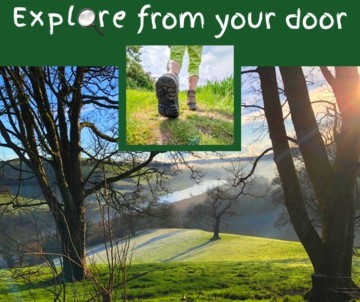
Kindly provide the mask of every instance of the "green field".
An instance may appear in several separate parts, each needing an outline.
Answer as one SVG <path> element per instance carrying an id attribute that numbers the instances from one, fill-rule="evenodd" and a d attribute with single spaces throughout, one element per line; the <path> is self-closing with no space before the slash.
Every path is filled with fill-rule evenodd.
<path id="1" fill-rule="evenodd" d="M 292 242 L 236 235 L 222 234 L 222 239 L 218 241 L 209 241 L 212 233 L 196 230 L 168 229 L 145 231 L 132 239 L 131 246 L 133 251 L 132 264 L 128 269 L 128 301 L 135 301 L 287 301 L 303 301 L 302 295 L 310 288 L 310 276 L 312 268 L 301 245 L 296 242 Z M 52 301 L 51 294 L 53 287 L 48 284 L 48 279 L 52 276 L 46 273 L 46 268 L 41 268 L 38 274 L 32 274 L 32 283 L 28 284 L 23 281 L 14 280 L 9 272 L 4 270 L 0 271 L 0 301 Z M 88 281 L 66 286 L 66 296 L 68 301 L 87 301 L 92 291 L 91 283 Z M 95 258 L 103 279 L 106 280 L 106 270 L 105 265 L 100 263 L 105 254 L 99 253 Z M 355 281 L 359 282 L 360 271 L 358 267 L 359 261 L 355 258 L 354 271 Z M 117 298 L 122 294 L 119 288 Z M 40 268 L 30 268 L 36 271 Z"/>
<path id="2" fill-rule="evenodd" d="M 219 82 L 212 82 L 197 89 L 197 99 L 198 111 L 189 111 L 186 104 L 186 92 L 179 92 L 180 117 L 176 119 L 170 119 L 160 116 L 157 111 L 157 101 L 155 92 L 127 89 L 126 94 L 126 139 L 128 145 L 229 145 L 233 144 L 234 130 L 234 110 L 233 87 L 233 78 L 230 77 Z"/>

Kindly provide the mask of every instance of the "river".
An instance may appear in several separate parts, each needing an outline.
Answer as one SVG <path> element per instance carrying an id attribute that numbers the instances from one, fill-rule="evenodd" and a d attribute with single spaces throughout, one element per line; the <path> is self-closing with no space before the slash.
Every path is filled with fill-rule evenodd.
<path id="1" fill-rule="evenodd" d="M 190 178 L 190 173 L 185 171 L 173 179 L 171 186 L 172 191 L 173 192 L 159 198 L 160 202 L 168 202 L 170 203 L 193 197 L 204 193 L 209 189 L 218 185 L 225 183 L 226 179 L 230 175 L 226 169 L 231 169 L 231 163 L 219 161 L 215 162 L 207 163 L 203 161 L 201 164 L 194 164 L 194 167 L 200 168 L 204 176 L 199 184 L 193 182 Z M 255 177 L 263 177 L 265 182 L 271 183 L 272 179 L 276 176 L 276 169 L 273 160 L 267 159 L 259 161 L 254 174 Z M 243 163 L 245 171 L 249 171 L 251 167 L 250 164 Z M 176 190 L 176 186 L 177 182 L 182 189 Z M 187 184 L 185 188 L 183 183 Z"/>

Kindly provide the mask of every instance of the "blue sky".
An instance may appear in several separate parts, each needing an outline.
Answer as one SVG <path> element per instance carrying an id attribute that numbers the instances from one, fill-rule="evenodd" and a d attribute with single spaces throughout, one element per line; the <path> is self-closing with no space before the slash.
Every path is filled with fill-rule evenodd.
<path id="1" fill-rule="evenodd" d="M 258 109 L 242 109 L 242 155 L 249 154 L 259 154 L 265 149 L 272 146 L 270 140 L 266 126 L 264 122 L 264 117 L 260 118 L 256 118 L 262 111 Z M 308 84 L 308 89 L 311 101 L 319 101 L 324 100 L 334 102 L 334 96 L 329 86 L 326 82 L 321 72 L 319 67 L 303 67 L 304 74 Z M 259 80 L 256 73 L 253 73 L 242 76 L 242 103 L 249 105 L 254 104 L 259 106 L 263 106 L 263 102 L 262 97 L 259 91 Z M 319 103 L 317 104 L 313 104 L 313 110 L 319 120 L 326 115 L 328 104 Z M 294 131 L 291 119 L 288 116 L 285 124 L 289 136 L 293 136 Z M 289 107 L 285 104 L 283 108 L 283 115 L 286 117 L 289 112 Z M 279 87 L 283 86 L 280 77 L 278 80 Z M 280 98 L 284 101 L 286 97 L 280 93 Z M 243 69 L 253 69 L 256 67 L 245 67 Z M 333 68 L 329 68 L 331 72 L 335 72 Z"/>
<path id="2" fill-rule="evenodd" d="M 208 81 L 220 80 L 226 77 L 234 74 L 234 46 L 204 46 L 203 49 L 202 62 L 200 66 L 200 70 L 199 85 L 203 85 Z M 170 51 L 169 46 L 143 46 L 141 49 L 142 66 L 145 71 L 151 73 L 153 77 L 157 78 L 166 72 L 166 65 L 169 59 Z M 186 53 L 183 63 L 183 67 L 179 75 L 180 83 L 180 90 L 187 90 L 187 74 L 188 58 Z"/>

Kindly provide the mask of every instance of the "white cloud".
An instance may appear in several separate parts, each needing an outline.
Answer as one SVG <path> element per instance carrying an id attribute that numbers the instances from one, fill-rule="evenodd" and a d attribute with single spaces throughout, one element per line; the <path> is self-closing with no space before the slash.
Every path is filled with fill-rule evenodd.
<path id="1" fill-rule="evenodd" d="M 234 73 L 234 51 L 233 46 L 204 46 L 203 49 L 202 62 L 200 66 L 200 72 L 199 85 L 203 85 L 208 81 L 220 80 Z M 147 72 L 150 72 L 156 79 L 166 72 L 166 67 L 170 52 L 168 46 L 143 46 L 141 56 L 143 69 Z M 187 55 L 185 55 L 182 69 L 179 76 L 180 84 L 180 89 L 183 90 L 187 89 L 188 78 L 187 73 L 188 59 Z"/>
<path id="2" fill-rule="evenodd" d="M 162 75 L 166 70 L 166 65 L 169 55 L 169 48 L 166 46 L 143 46 L 141 49 L 141 55 L 142 65 L 145 71 L 147 72 L 151 72 L 152 75 L 157 78 L 158 77 Z"/>

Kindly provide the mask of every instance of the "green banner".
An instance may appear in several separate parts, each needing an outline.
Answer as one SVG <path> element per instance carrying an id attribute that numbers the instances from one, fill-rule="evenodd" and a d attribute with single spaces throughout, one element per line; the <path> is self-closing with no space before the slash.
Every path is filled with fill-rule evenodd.
<path id="1" fill-rule="evenodd" d="M 169 44 L 235 45 L 238 62 L 247 65 L 277 65 L 281 64 L 302 65 L 341 64 L 352 65 L 357 63 L 359 44 L 357 40 L 357 32 L 360 27 L 360 15 L 359 2 L 355 0 L 347 1 L 306 1 L 262 0 L 246 1 L 242 0 L 204 1 L 165 1 L 161 0 L 153 1 L 18 1 L 2 0 L 0 14 L 1 22 L 0 31 L 2 38 L 1 65 L 78 65 L 97 64 L 110 65 L 119 64 L 124 53 L 124 46 L 150 44 L 156 45 Z M 99 35 L 94 28 L 83 28 L 79 23 L 79 13 L 86 8 L 93 10 L 96 16 L 95 25 L 104 35 Z"/>
<path id="2" fill-rule="evenodd" d="M 119 114 L 120 150 L 189 150 L 187 145 L 165 146 L 143 146 L 139 145 L 127 146 L 126 141 L 126 79 L 125 75 L 126 63 L 126 45 L 230 45 L 234 47 L 234 126 L 233 130 L 234 144 L 226 146 L 191 146 L 190 150 L 240 150 L 240 66 L 275 65 L 299 65 L 303 66 L 322 65 L 359 65 L 359 47 L 357 30 L 360 26 L 360 6 L 358 1 L 332 1 L 328 0 L 306 1 L 263 0 L 183 1 L 80 1 L 16 1 L 2 0 L 0 12 L 2 44 L 0 65 L 104 65 L 119 66 Z"/>

